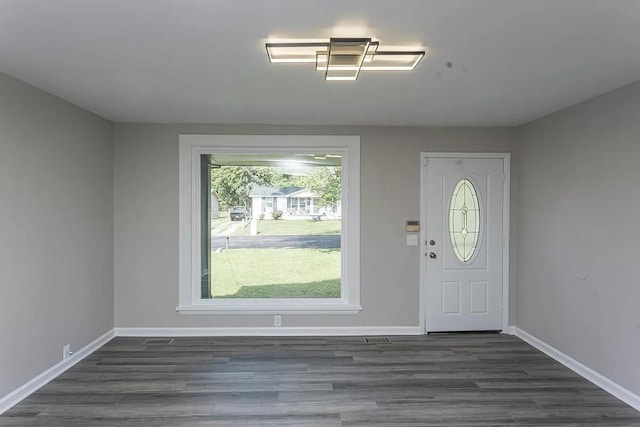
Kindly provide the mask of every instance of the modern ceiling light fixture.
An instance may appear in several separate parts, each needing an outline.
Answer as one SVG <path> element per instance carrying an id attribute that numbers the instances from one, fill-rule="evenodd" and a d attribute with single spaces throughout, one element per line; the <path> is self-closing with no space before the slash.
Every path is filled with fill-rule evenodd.
<path id="1" fill-rule="evenodd" d="M 425 55 L 425 50 L 399 50 L 389 51 L 379 50 L 379 42 L 368 38 L 330 38 L 328 42 L 293 42 L 281 43 L 267 42 L 265 46 L 270 62 L 307 63 L 315 63 L 315 70 L 325 72 L 325 80 L 356 80 L 361 71 L 412 71 Z"/>

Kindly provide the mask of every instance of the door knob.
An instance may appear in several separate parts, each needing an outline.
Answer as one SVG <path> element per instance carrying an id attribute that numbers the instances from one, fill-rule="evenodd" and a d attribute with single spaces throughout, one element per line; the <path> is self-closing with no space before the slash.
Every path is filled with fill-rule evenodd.
<path id="1" fill-rule="evenodd" d="M 435 259 L 437 257 L 435 253 L 434 252 L 430 252 L 429 255 L 429 256 L 431 259 Z"/>

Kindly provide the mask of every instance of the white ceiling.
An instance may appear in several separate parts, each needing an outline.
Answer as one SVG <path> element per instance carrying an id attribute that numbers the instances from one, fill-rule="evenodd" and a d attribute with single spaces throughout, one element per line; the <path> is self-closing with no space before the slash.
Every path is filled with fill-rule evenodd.
<path id="1" fill-rule="evenodd" d="M 640 0 L 161 0 L 0 0 L 0 70 L 116 122 L 189 122 L 216 123 L 420 125 L 517 125 L 628 83 L 640 79 Z M 311 64 L 269 64 L 263 43 L 269 38 L 325 38 L 332 36 L 373 36 L 383 45 L 418 44 L 428 48 L 427 57 L 411 73 L 362 73 L 357 82 L 326 82 Z"/>

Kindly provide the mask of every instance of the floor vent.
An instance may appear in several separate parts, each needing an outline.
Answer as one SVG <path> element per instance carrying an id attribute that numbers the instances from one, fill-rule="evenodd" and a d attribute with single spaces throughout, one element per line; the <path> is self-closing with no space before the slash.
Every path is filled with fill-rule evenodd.
<path id="1" fill-rule="evenodd" d="M 149 344 L 156 345 L 165 345 L 170 344 L 175 340 L 171 339 L 147 339 L 144 343 L 145 345 Z"/>
<path id="2" fill-rule="evenodd" d="M 391 342 L 390 338 L 384 337 L 372 337 L 368 338 L 365 338 L 365 343 L 370 344 L 390 344 Z"/>

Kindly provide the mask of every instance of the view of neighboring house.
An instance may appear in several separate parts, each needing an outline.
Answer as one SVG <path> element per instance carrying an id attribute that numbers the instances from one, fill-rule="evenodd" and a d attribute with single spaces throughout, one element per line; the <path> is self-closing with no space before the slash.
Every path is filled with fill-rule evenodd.
<path id="1" fill-rule="evenodd" d="M 257 186 L 251 189 L 249 196 L 251 199 L 252 215 L 257 215 L 264 214 L 268 216 L 275 210 L 279 210 L 283 212 L 285 216 L 304 216 L 336 211 L 339 212 L 339 207 L 335 207 L 320 206 L 319 200 L 319 196 L 307 188 L 299 187 L 269 187 Z"/>
<path id="2" fill-rule="evenodd" d="M 212 218 L 218 218 L 220 214 L 219 197 L 215 190 L 211 189 L 210 201 L 211 217 Z"/>

